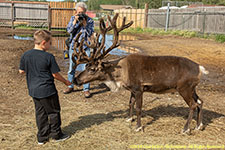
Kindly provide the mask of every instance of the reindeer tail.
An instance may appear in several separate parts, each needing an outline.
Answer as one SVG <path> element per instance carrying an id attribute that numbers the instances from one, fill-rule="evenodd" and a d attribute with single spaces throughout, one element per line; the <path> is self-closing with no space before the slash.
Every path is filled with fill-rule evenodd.
<path id="1" fill-rule="evenodd" d="M 199 68 L 200 72 L 204 74 L 208 74 L 210 72 L 206 70 L 203 66 L 199 66 Z"/>

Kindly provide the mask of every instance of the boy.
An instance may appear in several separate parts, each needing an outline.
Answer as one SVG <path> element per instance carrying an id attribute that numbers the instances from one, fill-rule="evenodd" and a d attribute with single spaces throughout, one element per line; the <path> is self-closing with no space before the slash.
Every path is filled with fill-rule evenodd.
<path id="1" fill-rule="evenodd" d="M 61 76 L 59 67 L 57 64 L 54 56 L 46 51 L 50 48 L 51 44 L 52 37 L 50 32 L 46 30 L 39 30 L 34 33 L 34 42 L 35 46 L 34 49 L 28 51 L 23 54 L 20 61 L 19 73 L 26 73 L 27 84 L 28 86 L 29 94 L 33 99 L 35 106 L 36 122 L 38 129 L 37 138 L 39 146 L 40 145 L 44 144 L 48 141 L 50 137 L 57 141 L 61 141 L 65 140 L 69 138 L 69 136 L 63 133 L 62 133 L 61 129 L 60 106 L 59 102 L 58 95 L 54 82 L 54 78 L 62 82 L 68 86 L 72 83 Z"/>

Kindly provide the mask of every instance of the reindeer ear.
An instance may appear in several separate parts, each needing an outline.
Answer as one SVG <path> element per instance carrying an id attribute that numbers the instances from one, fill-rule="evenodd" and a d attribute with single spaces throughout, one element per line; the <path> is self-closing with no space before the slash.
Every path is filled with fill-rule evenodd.
<path id="1" fill-rule="evenodd" d="M 113 66 L 113 64 L 109 62 L 104 62 L 103 61 L 102 66 L 104 66 L 104 68 L 108 68 L 112 66 Z"/>

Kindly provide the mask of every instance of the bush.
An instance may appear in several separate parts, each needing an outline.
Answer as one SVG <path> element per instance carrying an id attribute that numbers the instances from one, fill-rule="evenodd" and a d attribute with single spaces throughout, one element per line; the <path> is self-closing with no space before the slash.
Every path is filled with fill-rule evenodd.
<path id="1" fill-rule="evenodd" d="M 216 41 L 223 43 L 225 42 L 225 35 L 219 34 L 215 36 Z"/>
<path id="2" fill-rule="evenodd" d="M 137 27 L 136 30 L 138 32 L 143 32 L 143 28 L 139 27 Z"/>

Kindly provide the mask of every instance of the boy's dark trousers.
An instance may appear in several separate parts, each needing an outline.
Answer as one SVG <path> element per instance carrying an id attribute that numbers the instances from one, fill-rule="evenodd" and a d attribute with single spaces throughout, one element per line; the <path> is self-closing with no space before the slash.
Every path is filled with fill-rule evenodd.
<path id="1" fill-rule="evenodd" d="M 42 99 L 34 98 L 33 98 L 35 106 L 36 122 L 38 129 L 37 137 L 38 141 L 39 142 L 43 142 L 48 140 L 49 138 L 50 137 L 54 139 L 58 139 L 62 133 L 61 128 L 60 106 L 59 101 L 58 95 L 57 93 L 53 95 L 46 98 L 40 98 Z"/>

